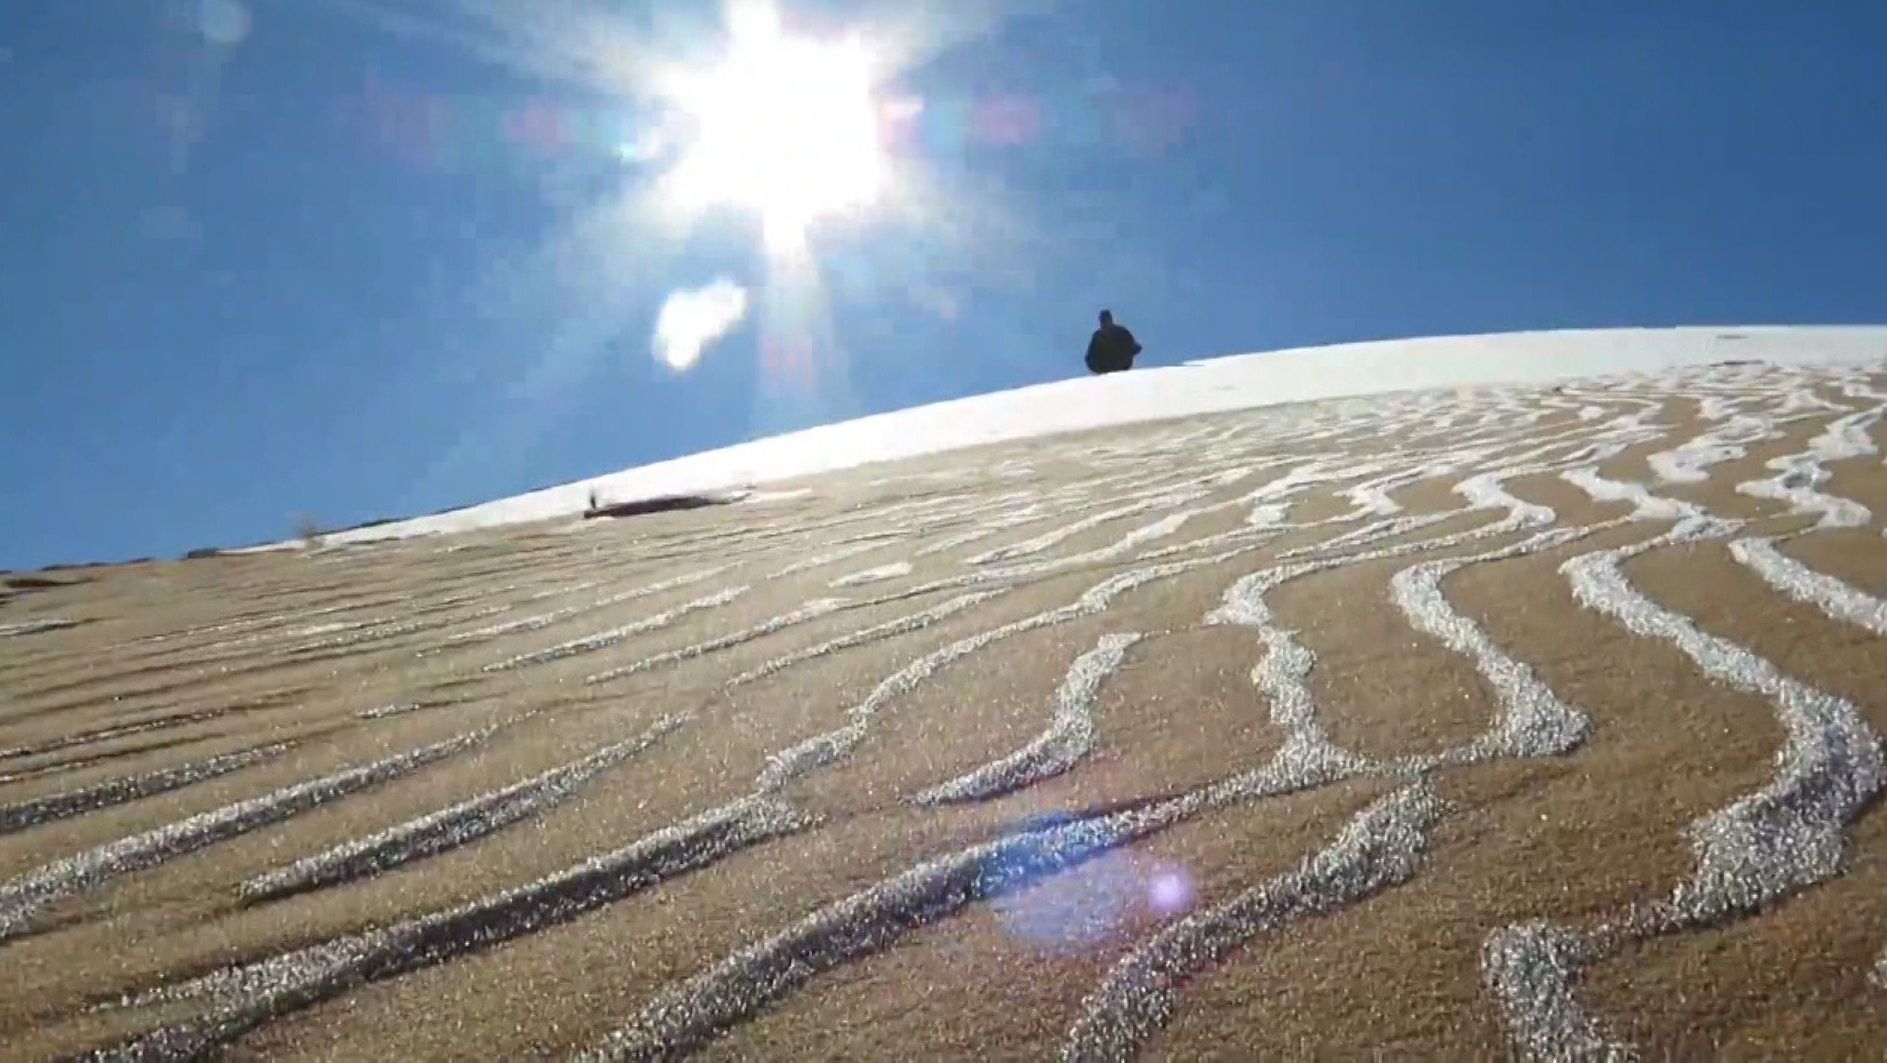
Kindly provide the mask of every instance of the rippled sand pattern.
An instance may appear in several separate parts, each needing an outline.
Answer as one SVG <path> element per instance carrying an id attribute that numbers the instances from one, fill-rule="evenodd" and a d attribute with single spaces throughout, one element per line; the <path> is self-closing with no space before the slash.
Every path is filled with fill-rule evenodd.
<path id="1" fill-rule="evenodd" d="M 429 540 L 86 570 L 0 603 L 0 1046 L 9 1058 L 167 1059 L 250 1053 L 316 1058 L 1156 1058 L 1407 1055 L 1485 1058 L 1873 1055 L 1887 1026 L 1887 822 L 1880 812 L 1887 705 L 1887 369 L 1728 365 L 1532 388 L 1488 388 L 1275 408 L 957 453 L 808 480 L 750 503 L 624 520 L 538 524 Z"/>

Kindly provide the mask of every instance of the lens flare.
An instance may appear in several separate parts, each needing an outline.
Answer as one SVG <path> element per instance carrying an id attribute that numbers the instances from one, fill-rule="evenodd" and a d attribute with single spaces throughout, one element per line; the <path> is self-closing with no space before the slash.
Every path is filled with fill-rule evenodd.
<path id="1" fill-rule="evenodd" d="M 698 361 L 706 348 L 726 335 L 747 315 L 748 297 L 745 289 L 729 279 L 721 278 L 702 288 L 670 293 L 658 314 L 653 337 L 654 354 L 675 371 L 686 371 Z"/>
<path id="2" fill-rule="evenodd" d="M 1137 933 L 1137 928 L 1176 917 L 1194 908 L 1197 893 L 1194 875 L 1184 866 L 1130 850 L 1107 851 L 1072 867 L 1037 878 L 993 900 L 996 917 L 1009 935 L 1051 955 L 1080 955 Z M 1029 823 L 1032 828 L 1072 821 L 1067 817 L 1049 813 Z"/>
<path id="3" fill-rule="evenodd" d="M 1192 877 L 1184 868 L 1174 865 L 1161 865 L 1155 869 L 1147 886 L 1147 901 L 1149 910 L 1165 919 L 1191 909 L 1195 898 L 1195 887 Z"/>

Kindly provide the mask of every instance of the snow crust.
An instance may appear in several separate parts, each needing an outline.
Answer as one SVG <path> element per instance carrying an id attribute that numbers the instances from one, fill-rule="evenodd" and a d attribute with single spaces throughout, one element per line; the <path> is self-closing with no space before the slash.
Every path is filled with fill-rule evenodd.
<path id="1" fill-rule="evenodd" d="M 328 543 L 350 543 L 451 532 L 578 515 L 587 507 L 591 490 L 611 502 L 730 489 L 969 447 L 1065 432 L 1280 404 L 1424 389 L 1543 383 L 1564 379 L 1647 372 L 1727 361 L 1803 364 L 1870 362 L 1887 359 L 1887 327 L 1724 326 L 1531 332 L 1379 341 L 1230 356 L 1101 377 L 1082 377 L 917 407 L 765 438 L 433 515 L 327 535 Z"/>

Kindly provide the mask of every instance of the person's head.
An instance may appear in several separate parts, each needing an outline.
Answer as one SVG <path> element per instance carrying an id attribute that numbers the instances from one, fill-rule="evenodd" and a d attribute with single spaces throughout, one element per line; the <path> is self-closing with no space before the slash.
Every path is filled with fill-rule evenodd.
<path id="1" fill-rule="evenodd" d="M 1104 309 L 1099 312 L 1099 321 L 1101 325 L 1105 326 L 1113 324 L 1113 317 L 1110 310 Z"/>

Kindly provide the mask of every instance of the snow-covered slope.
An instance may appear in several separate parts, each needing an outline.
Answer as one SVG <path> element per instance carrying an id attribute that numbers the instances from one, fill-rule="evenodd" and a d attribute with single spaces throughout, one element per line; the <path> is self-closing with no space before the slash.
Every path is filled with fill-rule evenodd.
<path id="1" fill-rule="evenodd" d="M 607 501 L 716 490 L 1039 435 L 1275 404 L 1417 389 L 1547 381 L 1736 360 L 1782 363 L 1858 362 L 1887 358 L 1887 327 L 1777 327 L 1763 326 L 1537 332 L 1382 341 L 1233 356 L 1100 378 L 1083 377 L 877 415 L 732 446 L 434 515 L 333 534 L 329 542 L 354 542 L 465 530 L 576 514 L 586 508 L 592 491 Z"/>

